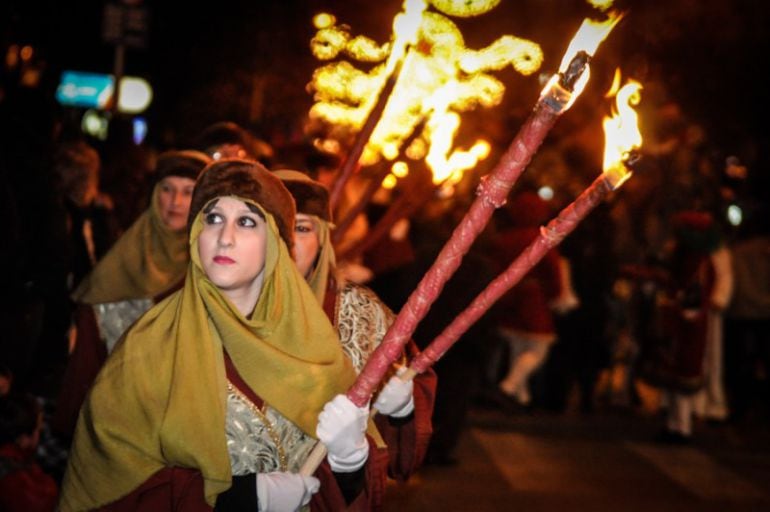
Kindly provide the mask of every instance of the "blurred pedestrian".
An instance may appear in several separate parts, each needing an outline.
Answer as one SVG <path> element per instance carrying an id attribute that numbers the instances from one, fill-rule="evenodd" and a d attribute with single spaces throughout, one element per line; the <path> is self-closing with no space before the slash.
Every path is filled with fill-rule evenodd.
<path id="1" fill-rule="evenodd" d="M 159 157 L 156 169 L 157 180 L 149 207 L 124 234 L 81 283 L 72 296 L 76 304 L 71 340 L 74 345 L 62 383 L 57 404 L 55 430 L 68 439 L 73 433 L 79 410 L 87 392 L 108 355 L 127 328 L 159 299 L 181 284 L 187 267 L 188 255 L 186 228 L 193 188 L 198 174 L 211 159 L 203 153 L 189 150 L 166 152 Z"/>
<path id="2" fill-rule="evenodd" d="M 53 478 L 42 470 L 35 460 L 35 452 L 39 439 L 42 422 L 42 412 L 35 398 L 28 394 L 11 393 L 0 398 L 0 510 L 7 512 L 49 512 L 54 511 L 58 494 L 58 488 Z"/>
<path id="3" fill-rule="evenodd" d="M 297 221 L 295 229 L 295 260 L 301 273 L 306 279 L 338 332 L 344 350 L 353 363 L 357 373 L 361 370 L 371 354 L 379 345 L 396 316 L 368 287 L 345 281 L 336 271 L 335 256 L 331 241 L 332 222 L 328 191 L 321 183 L 310 179 L 307 175 L 293 170 L 279 170 L 274 173 L 282 179 L 297 204 Z M 422 463 L 431 433 L 431 418 L 435 393 L 435 373 L 431 370 L 419 375 L 413 382 L 403 382 L 394 374 L 404 370 L 408 365 L 408 355 L 414 355 L 417 349 L 412 341 L 401 359 L 392 368 L 388 382 L 374 397 L 374 405 L 380 413 L 375 419 L 380 434 L 384 437 L 389 458 L 388 474 L 397 480 L 405 481 Z M 383 471 L 380 493 L 384 492 L 385 476 Z M 382 503 L 375 503 L 378 509 Z"/>
<path id="4" fill-rule="evenodd" d="M 732 293 L 732 274 L 728 250 L 722 243 L 714 218 L 706 212 L 688 210 L 677 213 L 672 220 L 674 236 L 670 243 L 668 260 L 669 280 L 666 292 L 661 301 L 661 308 L 664 336 L 671 344 L 671 351 L 663 369 L 669 382 L 666 387 L 668 412 L 666 427 L 660 438 L 663 442 L 686 443 L 691 439 L 695 415 L 721 421 L 727 417 L 727 407 L 722 379 L 723 357 L 723 340 L 722 313 L 729 303 Z"/>

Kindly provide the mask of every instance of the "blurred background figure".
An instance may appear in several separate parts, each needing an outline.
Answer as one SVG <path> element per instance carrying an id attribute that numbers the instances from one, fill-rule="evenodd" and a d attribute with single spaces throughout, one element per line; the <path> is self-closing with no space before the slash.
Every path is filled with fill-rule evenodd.
<path id="1" fill-rule="evenodd" d="M 499 313 L 497 324 L 498 335 L 507 342 L 509 358 L 506 374 L 498 385 L 502 406 L 510 410 L 520 407 L 529 407 L 532 401 L 529 382 L 530 378 L 545 362 L 551 346 L 557 339 L 554 311 L 566 312 L 577 306 L 578 302 L 571 285 L 569 264 L 554 248 L 547 253 L 538 265 L 501 299 L 497 309 Z M 535 193 L 527 191 L 518 194 L 510 200 L 505 209 L 507 224 L 497 235 L 495 246 L 498 266 L 501 271 L 514 261 L 529 244 L 537 238 L 541 226 L 549 221 L 551 214 L 548 204 Z"/>
<path id="2" fill-rule="evenodd" d="M 54 171 L 58 180 L 67 213 L 67 223 L 69 243 L 67 249 L 70 255 L 70 266 L 69 287 L 73 291 L 117 238 L 118 228 L 112 212 L 112 198 L 99 190 L 99 178 L 101 163 L 99 155 L 95 149 L 83 141 L 63 143 L 55 152 Z"/>
<path id="3" fill-rule="evenodd" d="M 58 496 L 58 487 L 53 478 L 44 472 L 36 462 L 34 456 L 39 441 L 43 418 L 40 407 L 33 395 L 10 393 L 0 397 L 0 510 L 7 512 L 49 512 L 55 509 Z"/>
<path id="4" fill-rule="evenodd" d="M 235 158 L 256 160 L 269 168 L 272 163 L 274 156 L 273 148 L 265 141 L 257 137 L 236 123 L 228 121 L 222 121 L 210 125 L 199 135 L 195 145 L 196 149 L 206 153 L 214 160 L 225 158 Z"/>
<path id="5" fill-rule="evenodd" d="M 723 421 L 727 415 L 727 406 L 722 379 L 723 358 L 722 313 L 729 303 L 732 293 L 732 273 L 728 250 L 724 245 L 714 218 L 708 212 L 692 211 L 681 211 L 672 218 L 674 235 L 670 242 L 667 260 L 669 273 L 666 290 L 659 303 L 664 341 L 669 344 L 669 351 L 658 370 L 665 384 L 668 412 L 665 430 L 660 435 L 660 441 L 678 444 L 689 442 L 693 429 L 693 416 Z"/>
<path id="6" fill-rule="evenodd" d="M 76 303 L 71 338 L 74 344 L 61 385 L 54 424 L 56 431 L 67 440 L 72 435 L 81 405 L 97 374 L 109 354 L 126 329 L 158 300 L 180 286 L 187 268 L 188 258 L 187 222 L 192 194 L 198 174 L 212 159 L 196 150 L 165 152 L 159 156 L 155 172 L 157 180 L 149 207 L 123 235 L 74 292 L 72 296 Z"/>
<path id="7" fill-rule="evenodd" d="M 725 377 L 731 412 L 731 421 L 751 420 L 761 407 L 766 414 L 770 398 L 770 224 L 767 211 L 762 210 L 749 222 L 740 237 L 731 247 L 732 265 L 735 287 L 732 301 L 726 313 L 725 332 Z"/>

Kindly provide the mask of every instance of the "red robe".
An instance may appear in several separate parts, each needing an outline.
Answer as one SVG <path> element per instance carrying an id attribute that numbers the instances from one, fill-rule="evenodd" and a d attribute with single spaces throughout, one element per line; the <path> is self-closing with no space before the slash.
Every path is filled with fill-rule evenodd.
<path id="1" fill-rule="evenodd" d="M 203 491 L 203 477 L 198 469 L 167 467 L 157 472 L 128 495 L 98 510 L 107 512 L 160 511 L 211 512 L 212 508 L 206 503 Z M 311 511 L 328 512 L 345 510 L 358 511 L 369 510 L 368 504 L 371 500 L 371 494 L 379 491 L 367 487 L 348 506 L 328 463 L 324 461 L 314 475 L 320 482 L 320 491 L 313 496 L 310 504 Z M 256 405 L 260 406 L 264 403 L 246 384 L 238 374 L 230 358 L 225 353 L 225 363 L 228 380 Z M 367 481 L 378 481 L 373 477 L 381 463 L 379 458 L 371 453 L 366 467 Z"/>
<path id="2" fill-rule="evenodd" d="M 437 379 L 434 371 L 430 369 L 414 379 L 413 395 L 415 408 L 413 414 L 402 420 L 380 415 L 375 416 L 375 423 L 388 448 L 377 448 L 370 439 L 370 451 L 367 469 L 367 482 L 368 508 L 359 508 L 355 510 L 381 510 L 383 505 L 386 481 L 388 476 L 400 482 L 404 482 L 422 465 L 432 433 L 432 415 L 434 407 Z M 338 295 L 341 291 L 334 280 L 330 278 L 323 306 L 324 310 L 336 329 L 338 325 L 336 308 Z M 411 340 L 406 349 L 411 358 L 418 353 L 417 345 Z"/>
<path id="3" fill-rule="evenodd" d="M 53 478 L 47 474 L 35 463 L 14 443 L 9 443 L 0 447 L 0 509 L 4 512 L 52 512 L 55 508 L 58 496 L 58 488 Z"/>

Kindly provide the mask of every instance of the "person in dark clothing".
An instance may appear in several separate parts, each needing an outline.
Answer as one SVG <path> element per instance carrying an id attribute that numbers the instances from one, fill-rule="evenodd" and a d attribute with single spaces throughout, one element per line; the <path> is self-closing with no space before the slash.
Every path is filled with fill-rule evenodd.
<path id="1" fill-rule="evenodd" d="M 34 460 L 35 449 L 39 440 L 42 418 L 42 412 L 34 397 L 30 395 L 11 394 L 0 398 L 0 510 L 8 512 L 49 512 L 54 510 L 58 494 L 58 488 L 53 478 L 45 473 Z"/>
<path id="2" fill-rule="evenodd" d="M 69 236 L 68 250 L 70 261 L 69 287 L 73 290 L 107 251 L 117 237 L 118 231 L 117 223 L 112 213 L 112 199 L 99 191 L 100 157 L 96 150 L 83 141 L 64 143 L 57 149 L 54 162 L 54 171 L 63 195 L 63 200 L 67 213 L 67 225 Z"/>

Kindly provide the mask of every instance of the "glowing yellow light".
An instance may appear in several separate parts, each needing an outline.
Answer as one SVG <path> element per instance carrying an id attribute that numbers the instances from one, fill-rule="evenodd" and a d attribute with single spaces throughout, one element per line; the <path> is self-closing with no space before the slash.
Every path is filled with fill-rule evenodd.
<path id="1" fill-rule="evenodd" d="M 394 176 L 398 178 L 402 178 L 406 176 L 409 171 L 409 167 L 404 161 L 398 161 L 393 164 L 391 168 L 391 172 Z"/>
<path id="2" fill-rule="evenodd" d="M 473 146 L 470 151 L 478 160 L 482 160 L 488 157 L 491 150 L 491 146 L 487 141 L 483 140 L 479 140 Z"/>
<path id="3" fill-rule="evenodd" d="M 446 14 L 461 17 L 469 17 L 478 15 L 487 12 L 499 4 L 501 0 L 430 0 L 431 4 L 437 9 Z"/>
<path id="4" fill-rule="evenodd" d="M 642 138 L 638 124 L 638 115 L 633 107 L 639 103 L 641 86 L 637 81 L 629 80 L 627 84 L 620 88 L 616 96 L 616 106 L 613 110 L 613 117 L 605 117 L 603 123 L 605 135 L 605 145 L 603 169 L 615 189 L 630 176 L 630 172 L 624 164 L 629 152 L 642 146 Z"/>
<path id="5" fill-rule="evenodd" d="M 313 24 L 316 29 L 322 29 L 327 28 L 335 24 L 336 20 L 335 16 L 331 14 L 327 13 L 319 13 L 313 17 Z"/>
<path id="6" fill-rule="evenodd" d="M 524 75 L 530 75 L 539 69 L 542 63 L 543 57 L 542 51 L 537 43 L 507 35 L 497 40 L 489 46 L 479 51 L 466 50 L 460 61 L 460 68 L 467 73 L 474 73 L 480 70 L 492 69 L 499 70 L 510 64 L 520 73 Z"/>
<path id="7" fill-rule="evenodd" d="M 419 160 L 425 157 L 427 153 L 427 145 L 424 139 L 417 137 L 407 148 L 405 153 L 407 157 L 413 160 Z"/>
<path id="8" fill-rule="evenodd" d="M 588 2 L 591 6 L 600 10 L 605 11 L 610 8 L 613 4 L 615 0 L 588 0 Z"/>
<path id="9" fill-rule="evenodd" d="M 350 37 L 349 33 L 342 28 L 331 26 L 317 30 L 318 31 L 311 41 L 311 50 L 314 56 L 321 60 L 329 60 L 335 58 L 345 47 Z"/>
<path id="10" fill-rule="evenodd" d="M 392 174 L 388 174 L 383 180 L 382 183 L 382 187 L 386 189 L 393 189 L 396 185 L 398 180 L 397 177 Z"/>

